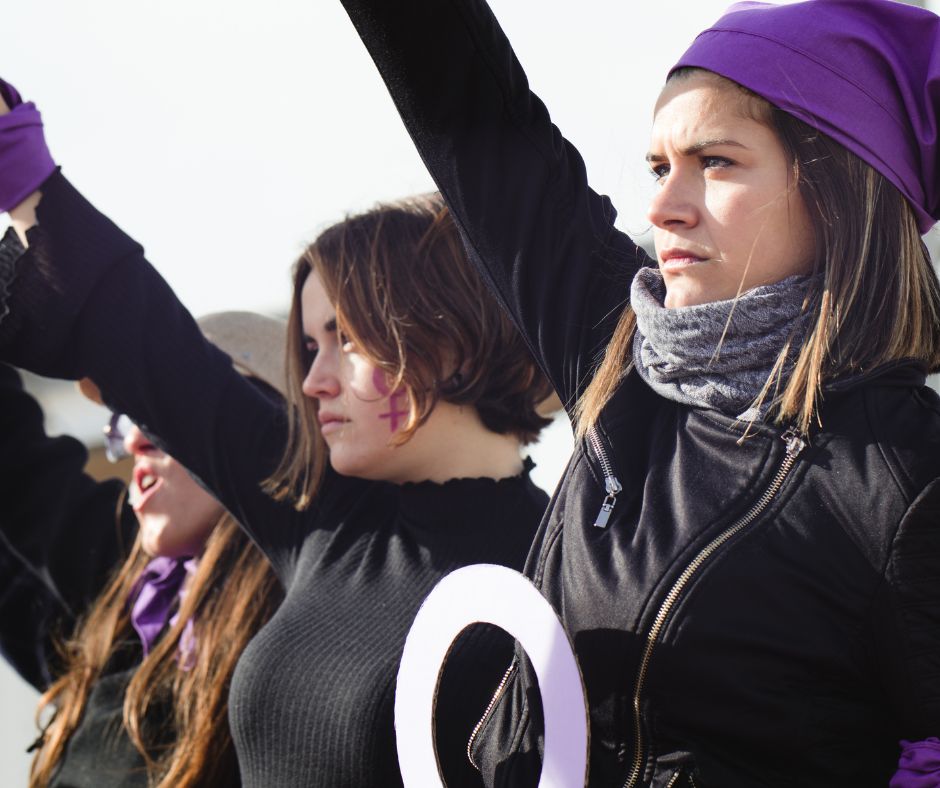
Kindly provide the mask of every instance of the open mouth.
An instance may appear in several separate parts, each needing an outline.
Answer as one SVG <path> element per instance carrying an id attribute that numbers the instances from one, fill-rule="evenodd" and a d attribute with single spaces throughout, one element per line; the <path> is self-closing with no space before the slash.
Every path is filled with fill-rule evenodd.
<path id="1" fill-rule="evenodd" d="M 135 473 L 134 483 L 131 486 L 129 493 L 129 501 L 134 511 L 139 512 L 162 485 L 162 479 L 152 473 L 144 471 L 145 472 Z"/>

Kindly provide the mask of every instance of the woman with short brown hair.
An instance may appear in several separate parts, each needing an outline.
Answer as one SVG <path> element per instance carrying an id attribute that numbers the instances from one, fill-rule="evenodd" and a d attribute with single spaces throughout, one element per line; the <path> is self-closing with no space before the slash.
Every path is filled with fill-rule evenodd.
<path id="1" fill-rule="evenodd" d="M 429 420 L 440 421 L 444 410 L 472 412 L 488 433 L 511 436 L 510 444 L 532 442 L 548 421 L 538 410 L 550 394 L 547 383 L 534 364 L 518 332 L 495 303 L 481 280 L 468 265 L 455 227 L 439 194 L 431 194 L 382 205 L 349 218 L 323 231 L 295 263 L 287 345 L 289 398 L 301 417 L 293 421 L 283 459 L 269 486 L 278 496 L 291 498 L 301 507 L 311 500 L 322 469 L 308 460 L 336 462 L 325 450 L 317 414 L 320 401 L 301 390 L 313 361 L 303 326 L 303 296 L 311 274 L 318 278 L 330 302 L 336 305 L 337 330 L 388 378 L 380 385 L 401 393 L 394 399 L 395 411 L 386 417 L 391 448 L 404 447 Z M 445 440 L 460 444 L 451 420 Z"/>
<path id="2" fill-rule="evenodd" d="M 30 248 L 9 268 L 7 319 L 0 320 L 0 355 L 49 375 L 93 377 L 108 403 L 133 417 L 194 472 L 238 520 L 267 556 L 286 591 L 283 605 L 244 650 L 234 674 L 229 700 L 229 718 L 242 780 L 248 786 L 384 787 L 400 784 L 393 724 L 394 681 L 407 632 L 422 600 L 442 576 L 469 563 L 496 563 L 521 569 L 547 499 L 531 482 L 519 449 L 547 422 L 535 408 L 551 391 L 501 309 L 478 285 L 440 198 L 427 197 L 379 207 L 326 230 L 299 262 L 291 318 L 287 417 L 246 385 L 223 356 L 202 339 L 187 312 L 143 258 L 141 249 L 82 198 L 59 172 L 48 173 L 31 107 L 19 104 L 0 125 L 0 154 L 5 143 L 37 166 L 0 168 L 0 191 Z M 457 644 L 441 680 L 435 722 L 440 767 L 450 785 L 476 785 L 480 779 L 465 758 L 466 741 L 512 651 L 509 641 L 477 629 Z M 40 191 L 24 198 L 21 186 L 31 181 Z"/>

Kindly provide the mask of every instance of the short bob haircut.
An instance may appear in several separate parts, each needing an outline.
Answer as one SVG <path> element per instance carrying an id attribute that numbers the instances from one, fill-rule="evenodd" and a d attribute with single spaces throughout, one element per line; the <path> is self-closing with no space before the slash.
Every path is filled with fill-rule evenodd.
<path id="1" fill-rule="evenodd" d="M 820 421 L 825 385 L 895 361 L 912 360 L 930 372 L 940 370 L 940 287 L 919 231 L 916 215 L 906 199 L 886 178 L 842 145 L 731 80 L 703 69 L 683 68 L 672 72 L 670 83 L 696 73 L 708 73 L 716 82 L 736 88 L 742 99 L 739 106 L 729 108 L 766 125 L 776 133 L 791 163 L 791 187 L 799 190 L 809 212 L 815 235 L 814 283 L 809 287 L 802 310 L 809 316 L 809 330 L 800 347 L 785 343 L 754 407 L 764 406 L 776 424 L 792 424 L 805 434 Z M 626 307 L 592 381 L 577 405 L 577 432 L 581 437 L 589 430 L 631 366 L 629 353 L 636 324 L 632 308 Z"/>
<path id="2" fill-rule="evenodd" d="M 534 362 L 523 340 L 468 261 L 455 226 L 441 196 L 435 193 L 381 205 L 329 227 L 308 247 L 294 266 L 292 303 L 288 324 L 287 360 L 290 419 L 288 441 L 278 468 L 267 482 L 266 489 L 277 498 L 290 500 L 299 510 L 309 505 L 321 480 L 328 457 L 316 416 L 317 403 L 301 393 L 301 385 L 312 361 L 305 349 L 302 323 L 301 292 L 309 274 L 316 270 L 336 311 L 338 330 L 355 343 L 373 364 L 387 372 L 392 390 L 403 385 L 408 397 L 408 416 L 404 427 L 393 440 L 400 445 L 408 441 L 440 401 L 474 407 L 485 427 L 495 433 L 516 435 L 523 443 L 531 442 L 549 421 L 536 410 L 553 392 Z"/>

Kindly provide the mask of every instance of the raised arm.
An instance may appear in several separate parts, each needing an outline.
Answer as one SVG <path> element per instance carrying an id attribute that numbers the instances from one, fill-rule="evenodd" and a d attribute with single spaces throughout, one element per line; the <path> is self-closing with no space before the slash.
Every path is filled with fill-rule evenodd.
<path id="1" fill-rule="evenodd" d="M 229 358 L 206 340 L 193 319 L 160 276 L 144 258 L 143 249 L 91 205 L 57 171 L 42 182 L 36 212 L 37 224 L 26 231 L 29 249 L 0 273 L 0 358 L 53 377 L 94 379 L 111 408 L 126 413 L 168 452 L 197 476 L 253 535 L 280 571 L 298 541 L 292 527 L 301 527 L 301 519 L 289 506 L 277 504 L 261 490 L 261 484 L 274 467 L 283 446 L 286 424 L 283 408 L 234 370 Z M 6 246 L 15 240 L 8 234 Z"/>
<path id="2" fill-rule="evenodd" d="M 99 386 L 109 407 L 127 414 L 166 451 L 197 476 L 241 523 L 271 523 L 272 531 L 279 531 L 274 520 L 281 516 L 281 533 L 286 532 L 291 509 L 274 503 L 259 487 L 275 464 L 283 441 L 285 422 L 283 409 L 234 370 L 228 357 L 205 340 L 194 320 L 156 271 L 144 260 L 142 248 L 90 205 L 59 172 L 43 183 L 38 210 L 38 225 L 28 231 L 30 246 L 0 280 L 0 291 L 7 290 L 0 312 L 8 312 L 0 322 L 0 355 L 2 359 L 47 376 L 74 379 L 90 376 Z M 269 552 L 263 534 L 252 533 Z"/>
<path id="3" fill-rule="evenodd" d="M 68 636 L 75 620 L 99 594 L 115 568 L 123 561 L 136 533 L 136 521 L 130 508 L 124 505 L 124 486 L 119 480 L 97 483 L 83 472 L 88 453 L 80 442 L 68 437 L 49 438 L 43 427 L 43 414 L 37 402 L 24 390 L 17 372 L 0 363 L 0 652 L 25 678 L 40 689 L 50 679 L 51 636 Z"/>
<path id="4" fill-rule="evenodd" d="M 570 406 L 583 387 L 599 352 L 605 347 L 628 296 L 629 284 L 636 269 L 649 263 L 644 253 L 614 227 L 615 211 L 608 200 L 589 189 L 583 161 L 575 148 L 555 128 L 544 105 L 529 89 L 527 79 L 497 21 L 483 0 L 343 0 L 345 7 L 378 68 L 419 151 L 452 210 L 472 258 L 515 319 L 566 405 Z"/>

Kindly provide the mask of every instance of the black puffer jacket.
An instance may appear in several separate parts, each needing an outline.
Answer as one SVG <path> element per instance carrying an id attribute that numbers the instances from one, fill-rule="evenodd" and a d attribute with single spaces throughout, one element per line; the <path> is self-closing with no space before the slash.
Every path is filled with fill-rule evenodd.
<path id="1" fill-rule="evenodd" d="M 526 570 L 559 612 L 574 642 L 590 702 L 590 784 L 598 786 L 885 786 L 897 762 L 899 740 L 940 734 L 940 404 L 915 367 L 898 364 L 827 390 L 820 431 L 800 437 L 766 425 L 744 441 L 732 419 L 660 399 L 634 375 L 627 377 L 603 413 L 593 439 L 578 446 L 536 539 Z M 343 0 L 425 161 L 454 212 L 472 257 L 515 318 L 565 403 L 576 402 L 623 306 L 631 277 L 647 258 L 615 226 L 610 201 L 590 191 L 578 152 L 554 129 L 487 6 L 478 0 Z M 516 788 L 537 782 L 541 728 L 534 678 L 522 657 L 473 749 L 489 784 Z M 615 476 L 623 486 L 604 528 L 593 525 L 605 499 L 606 475 Z"/>

